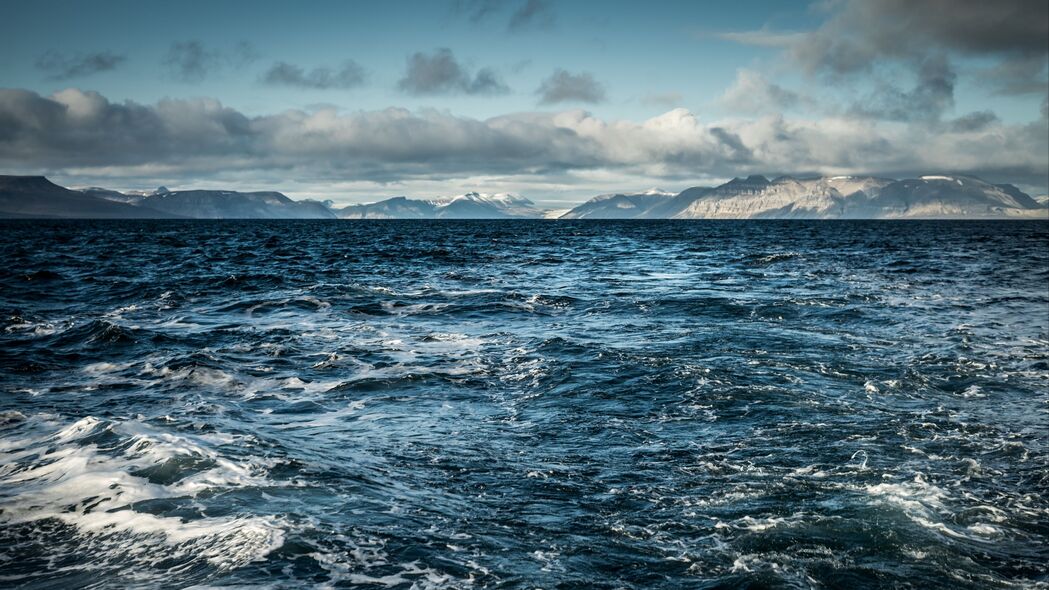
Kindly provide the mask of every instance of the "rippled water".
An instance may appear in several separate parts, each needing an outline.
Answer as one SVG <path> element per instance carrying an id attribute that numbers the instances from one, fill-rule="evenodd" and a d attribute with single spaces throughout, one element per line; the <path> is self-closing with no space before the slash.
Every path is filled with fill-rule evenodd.
<path id="1" fill-rule="evenodd" d="M 0 585 L 43 587 L 331 586 L 680 588 L 685 587 L 1048 587 L 1049 573 L 1049 224 L 1034 222 L 173 222 L 3 222 L 0 230 Z"/>

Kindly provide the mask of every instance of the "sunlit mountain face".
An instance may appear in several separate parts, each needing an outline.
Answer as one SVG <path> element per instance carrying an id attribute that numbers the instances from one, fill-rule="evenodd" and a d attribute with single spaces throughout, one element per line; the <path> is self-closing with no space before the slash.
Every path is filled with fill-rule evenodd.
<path id="1" fill-rule="evenodd" d="M 1044 589 L 1049 552 L 1049 7 L 1045 0 L 624 1 L 542 0 L 103 2 L 0 2 L 0 588 L 745 589 Z"/>

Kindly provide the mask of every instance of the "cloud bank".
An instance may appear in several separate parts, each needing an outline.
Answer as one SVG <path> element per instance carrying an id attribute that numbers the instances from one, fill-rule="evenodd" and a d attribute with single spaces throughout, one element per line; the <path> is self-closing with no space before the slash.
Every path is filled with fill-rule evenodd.
<path id="1" fill-rule="evenodd" d="M 626 178 L 692 182 L 702 178 L 752 173 L 862 173 L 909 174 L 936 171 L 966 172 L 997 179 L 1045 185 L 1049 174 L 1049 123 L 1044 119 L 1025 125 L 1006 125 L 993 117 L 923 126 L 844 117 L 807 120 L 771 116 L 704 123 L 686 109 L 675 109 L 644 121 L 604 120 L 579 109 L 553 113 L 519 113 L 480 120 L 434 110 L 410 111 L 398 108 L 348 113 L 330 107 L 313 111 L 290 110 L 263 116 L 248 116 L 211 99 L 163 100 L 153 105 L 109 101 L 99 93 L 70 89 L 47 96 L 21 89 L 0 89 L 0 159 L 10 172 L 23 168 L 39 173 L 42 168 L 82 176 L 218 178 L 228 174 L 284 169 L 289 177 L 387 182 L 410 179 L 443 180 L 475 175 L 515 174 L 540 182 L 569 174 L 613 174 Z"/>

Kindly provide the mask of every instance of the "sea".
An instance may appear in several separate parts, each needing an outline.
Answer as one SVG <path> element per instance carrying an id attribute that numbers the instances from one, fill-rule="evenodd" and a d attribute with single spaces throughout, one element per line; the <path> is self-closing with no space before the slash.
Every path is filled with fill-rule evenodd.
<path id="1" fill-rule="evenodd" d="M 1049 223 L 1042 221 L 75 221 L 0 221 L 0 588 L 973 588 L 1049 588 Z"/>

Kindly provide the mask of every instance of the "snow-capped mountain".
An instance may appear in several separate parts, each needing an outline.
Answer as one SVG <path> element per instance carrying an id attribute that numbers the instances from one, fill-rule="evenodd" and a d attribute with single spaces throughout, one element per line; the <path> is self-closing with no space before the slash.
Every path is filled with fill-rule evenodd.
<path id="1" fill-rule="evenodd" d="M 667 201 L 676 195 L 659 189 L 654 188 L 640 193 L 623 194 L 621 193 L 601 195 L 594 198 L 580 206 L 558 217 L 562 219 L 624 219 L 633 218 L 659 204 Z"/>
<path id="2" fill-rule="evenodd" d="M 509 193 L 503 193 L 487 194 L 474 192 L 464 194 L 451 197 L 445 197 L 432 200 L 433 205 L 440 210 L 457 204 L 461 207 L 464 201 L 484 207 L 490 207 L 500 212 L 502 216 L 517 217 L 542 217 L 542 211 L 536 208 L 534 203 L 525 197 Z"/>
<path id="3" fill-rule="evenodd" d="M 664 219 L 733 219 L 756 218 L 800 219 L 877 218 L 965 218 L 1048 217 L 1049 210 L 1012 185 L 994 185 L 970 176 L 929 175 L 914 179 L 897 180 L 868 176 L 841 176 L 798 179 L 786 176 L 770 180 L 763 176 L 755 175 L 737 179 L 716 187 L 696 187 L 660 201 L 641 211 L 623 206 L 621 218 Z M 578 207 L 561 218 L 567 219 L 584 218 L 604 209 L 608 196 L 599 196 Z"/>
<path id="4" fill-rule="evenodd" d="M 388 219 L 405 218 L 428 219 L 490 219 L 513 218 L 542 218 L 543 211 L 535 207 L 534 203 L 526 198 L 508 193 L 486 194 L 472 192 L 461 195 L 425 200 L 409 199 L 405 197 L 397 197 L 369 204 L 351 205 L 335 211 L 340 218 L 353 219 Z"/>

